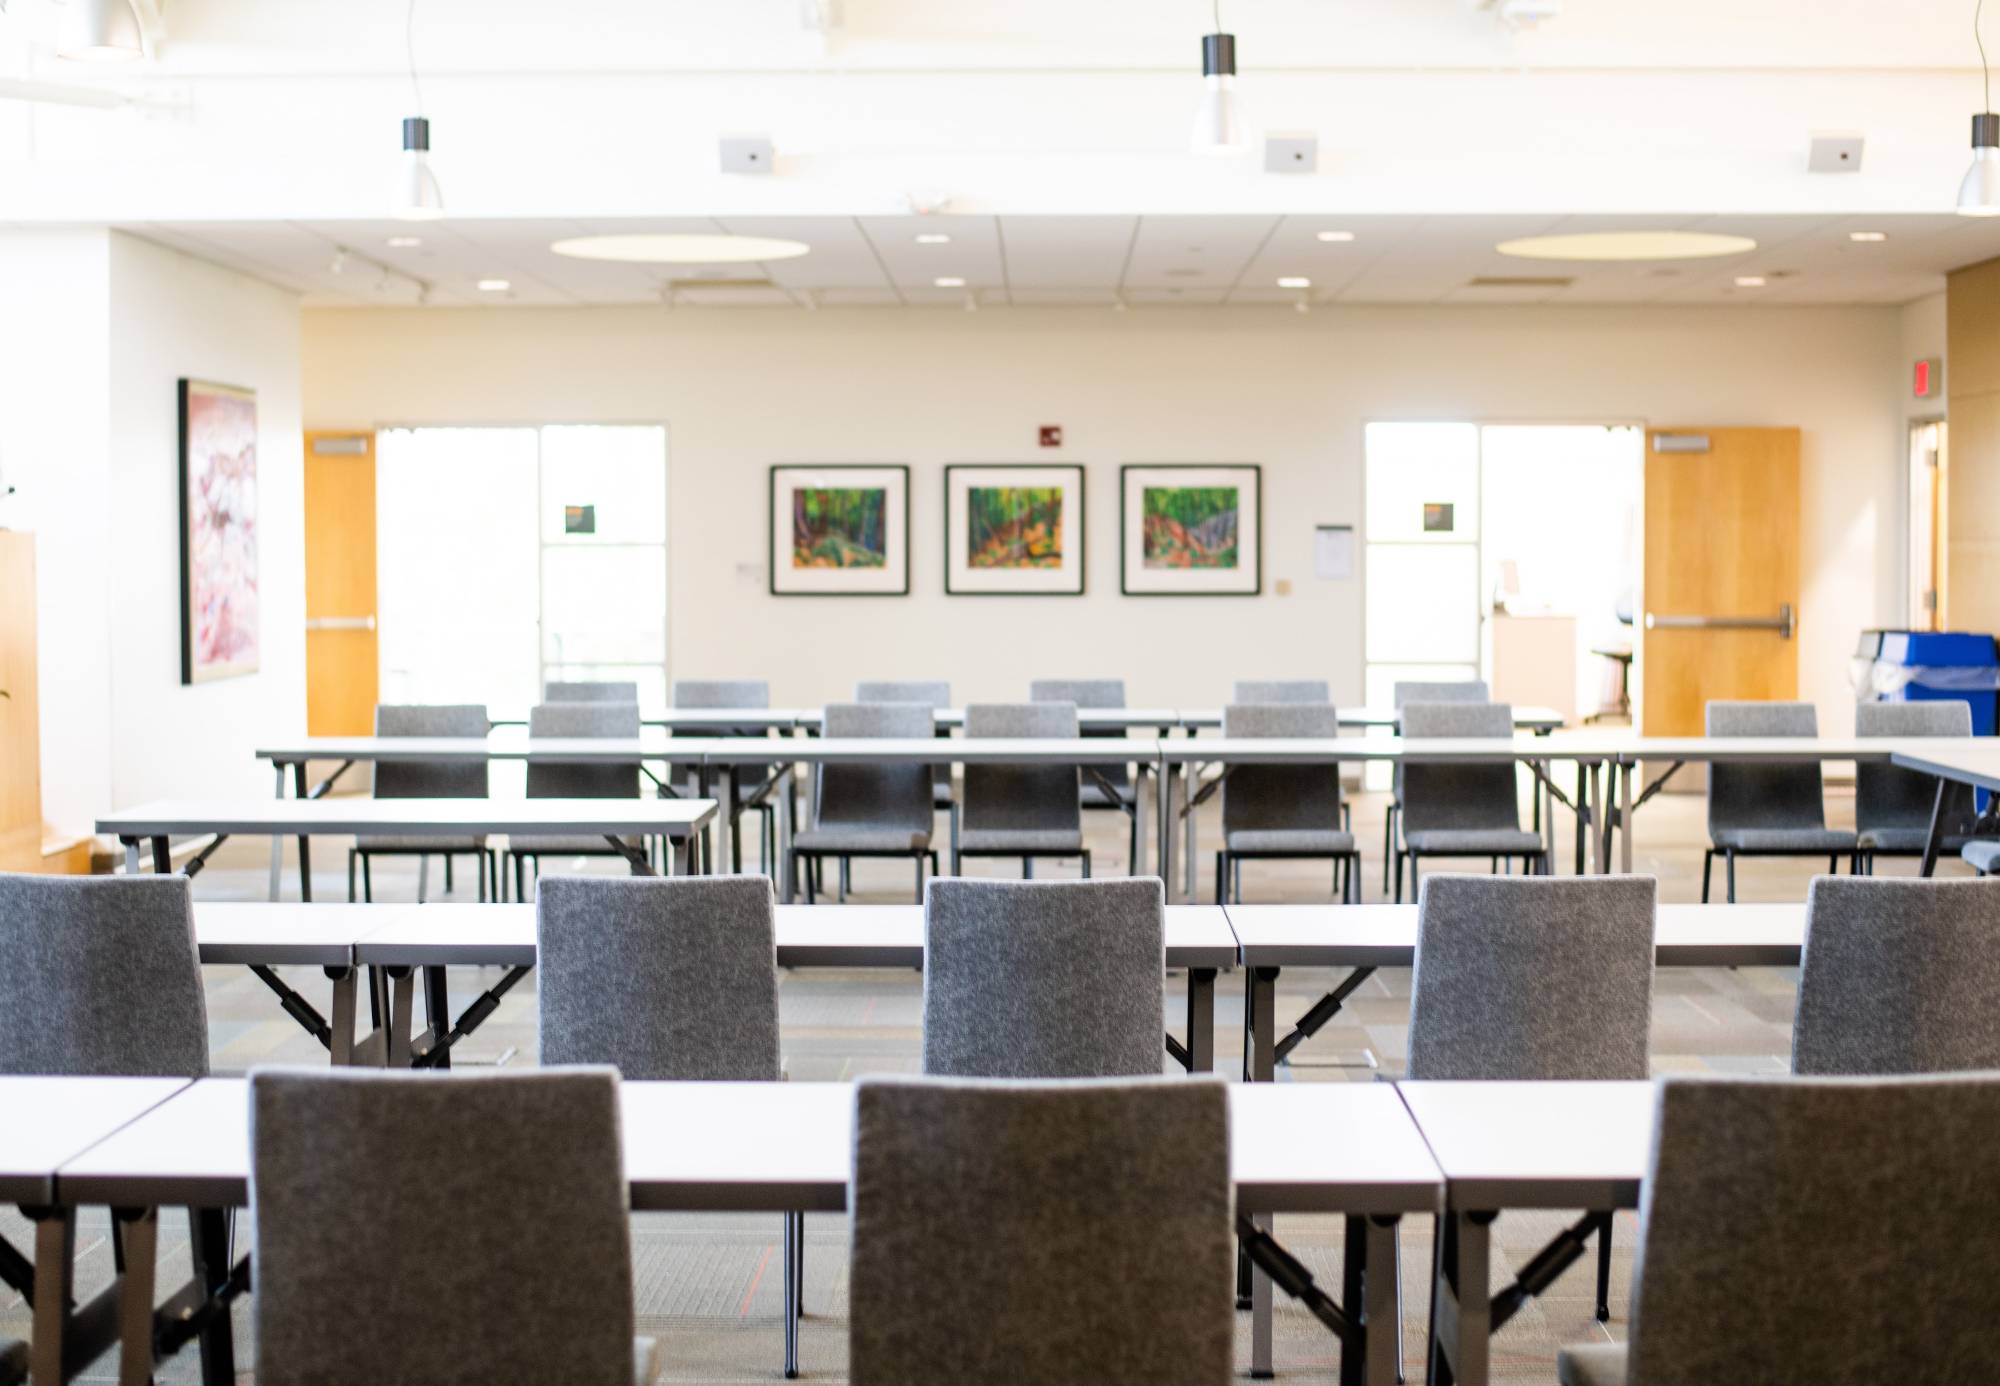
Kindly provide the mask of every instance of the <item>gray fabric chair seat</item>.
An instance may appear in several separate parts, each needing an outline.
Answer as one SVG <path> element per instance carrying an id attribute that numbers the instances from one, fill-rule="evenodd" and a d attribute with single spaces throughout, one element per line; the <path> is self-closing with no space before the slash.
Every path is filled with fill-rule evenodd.
<path id="1" fill-rule="evenodd" d="M 831 854 L 847 852 L 858 853 L 882 852 L 905 853 L 929 850 L 930 832 L 894 826 L 875 827 L 853 824 L 809 828 L 798 831 L 793 839 L 795 850 Z"/>
<path id="2" fill-rule="evenodd" d="M 1857 844 L 1861 850 L 1889 853 L 1921 852 L 1928 841 L 1928 827 L 1879 827 L 1860 832 L 1857 837 Z M 1940 844 L 1946 850 L 1955 850 L 1965 842 L 1963 835 L 1946 835 Z"/>
<path id="3" fill-rule="evenodd" d="M 1095 809 L 1100 808 L 1105 809 L 1129 807 L 1134 801 L 1135 791 L 1130 782 L 1120 785 L 1114 784 L 1109 791 L 1105 785 L 1086 773 L 1081 784 L 1079 803 L 1084 808 Z M 1122 767 L 1097 767 L 1101 769 L 1117 769 L 1122 771 Z"/>
<path id="4" fill-rule="evenodd" d="M 1007 854 L 1029 852 L 1052 854 L 1081 851 L 1083 842 L 1081 830 L 1049 829 L 965 829 L 961 835 L 961 851 Z"/>
<path id="5" fill-rule="evenodd" d="M 1803 854 L 1852 852 L 1857 846 L 1856 834 L 1851 831 L 1803 827 L 1745 827 L 1741 828 L 1716 828 L 1711 835 L 1717 849 L 1745 851 L 1783 852 Z"/>
<path id="6" fill-rule="evenodd" d="M 2000 841 L 1988 839 L 1967 842 L 1961 849 L 1961 858 L 1982 872 L 1992 872 L 2000 867 Z"/>
<path id="7" fill-rule="evenodd" d="M 1623 1343 L 1601 1343 L 1562 1349 L 1557 1358 L 1557 1375 L 1559 1386 L 1623 1386 L 1627 1379 L 1628 1347 Z"/>
<path id="8" fill-rule="evenodd" d="M 523 835 L 509 837 L 509 849 L 517 855 L 538 856 L 586 855 L 609 853 L 612 847 L 604 835 L 552 835 L 544 836 Z M 627 836 L 623 840 L 627 846 L 636 849 L 643 846 L 643 838 Z"/>
<path id="9" fill-rule="evenodd" d="M 1235 854 L 1288 853 L 1326 855 L 1355 851 L 1355 839 L 1351 833 L 1339 830 L 1301 829 L 1247 829 L 1228 832 L 1225 836 L 1225 850 Z"/>
<path id="10" fill-rule="evenodd" d="M 441 836 L 365 834 L 356 836 L 355 843 L 356 849 L 362 851 L 402 852 L 426 851 L 445 852 L 468 852 L 484 850 L 487 845 L 486 835 Z"/>
<path id="11" fill-rule="evenodd" d="M 1496 828 L 1486 829 L 1422 829 L 1405 833 L 1405 844 L 1411 851 L 1429 854 L 1516 855 L 1541 851 L 1544 845 L 1541 836 L 1529 830 Z"/>

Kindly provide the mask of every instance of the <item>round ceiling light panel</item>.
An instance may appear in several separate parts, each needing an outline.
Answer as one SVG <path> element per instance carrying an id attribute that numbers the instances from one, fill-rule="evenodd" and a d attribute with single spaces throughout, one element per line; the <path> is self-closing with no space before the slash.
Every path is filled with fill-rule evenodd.
<path id="1" fill-rule="evenodd" d="M 1546 235 L 1506 241 L 1495 246 L 1499 253 L 1520 258 L 1572 261 L 1651 261 L 1697 259 L 1742 254 L 1756 249 L 1756 241 L 1742 236 L 1680 231 L 1628 231 Z"/>
<path id="2" fill-rule="evenodd" d="M 762 262 L 793 258 L 807 254 L 811 248 L 803 242 L 773 238 L 718 234 L 658 233 L 631 233 L 581 237 L 555 241 L 550 248 L 554 253 L 578 259 L 635 263 L 706 264 Z"/>

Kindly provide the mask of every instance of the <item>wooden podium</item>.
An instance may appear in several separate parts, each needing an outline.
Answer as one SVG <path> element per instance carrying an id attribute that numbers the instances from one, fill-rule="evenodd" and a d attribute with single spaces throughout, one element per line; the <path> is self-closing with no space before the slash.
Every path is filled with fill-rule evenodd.
<path id="1" fill-rule="evenodd" d="M 43 824 L 40 773 L 34 542 L 31 533 L 0 530 L 0 650 L 0 745 L 0 871 L 90 871 L 89 838 L 54 844 Z"/>

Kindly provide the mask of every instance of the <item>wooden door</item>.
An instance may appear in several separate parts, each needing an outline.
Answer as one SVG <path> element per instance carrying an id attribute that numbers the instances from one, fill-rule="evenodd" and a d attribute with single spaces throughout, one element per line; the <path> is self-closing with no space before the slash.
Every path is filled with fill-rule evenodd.
<path id="1" fill-rule="evenodd" d="M 307 728 L 310 735 L 365 735 L 371 733 L 378 690 L 375 475 L 374 434 L 367 432 L 315 432 L 306 434 L 305 485 L 305 549 L 307 641 Z"/>
<path id="2" fill-rule="evenodd" d="M 1645 736 L 1701 735 L 1705 705 L 1711 699 L 1784 700 L 1796 697 L 1799 606 L 1799 430 L 1792 428 L 1695 428 L 1649 429 L 1645 468 L 1643 617 L 1640 623 L 1640 729 Z"/>
<path id="3" fill-rule="evenodd" d="M 34 871 L 40 869 L 43 835 L 40 789 L 35 548 L 31 533 L 0 530 L 0 589 L 8 598 L 0 607 L 0 871 Z"/>

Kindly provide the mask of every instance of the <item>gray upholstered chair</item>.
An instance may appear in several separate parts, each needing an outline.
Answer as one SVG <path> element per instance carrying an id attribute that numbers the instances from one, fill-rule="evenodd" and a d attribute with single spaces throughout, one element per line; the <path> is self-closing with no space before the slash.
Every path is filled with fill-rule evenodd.
<path id="1" fill-rule="evenodd" d="M 635 761 L 611 763 L 529 762 L 526 774 L 526 798 L 640 798 L 640 764 Z M 635 703 L 541 703 L 530 710 L 529 733 L 531 738 L 636 739 L 640 733 L 639 711 Z M 538 876 L 541 857 L 625 856 L 604 838 L 585 835 L 520 835 L 510 836 L 508 848 L 516 900 L 525 900 L 525 864 L 531 861 Z"/>
<path id="2" fill-rule="evenodd" d="M 1406 1076 L 1412 1080 L 1544 1081 L 1642 1080 L 1648 1077 L 1657 883 L 1652 876 L 1517 879 L 1438 874 L 1424 881 L 1419 899 Z M 1595 1217 L 1598 1252 L 1595 1312 L 1607 1320 L 1613 1217 L 1606 1211 Z"/>
<path id="3" fill-rule="evenodd" d="M 1806 933 L 1793 1033 L 1792 1068 L 1798 1074 L 1888 1075 L 2000 1068 L 2000 882 L 1979 880 L 1843 879 L 1820 877 L 1811 882 L 1806 906 Z"/>
<path id="4" fill-rule="evenodd" d="M 1111 1381 L 1213 1386 L 1230 1380 L 1233 1358 L 1232 1211 L 1227 1091 L 1214 1079 L 1076 1083 L 1006 1083 L 870 1078 L 857 1083 L 852 1211 L 850 1373 L 857 1386 L 1018 1386 L 1092 1386 Z"/>
<path id="5" fill-rule="evenodd" d="M 1058 882 L 984 881 L 946 878 L 932 881 L 927 892 L 922 1057 L 925 1074 L 967 1077 L 1052 1078 L 1159 1075 L 1164 1055 L 1164 893 L 1159 878 Z"/>
<path id="6" fill-rule="evenodd" d="M 1563 1386 L 1710 1386 L 1727 1381 L 1775 1386 L 1867 1386 L 2000 1380 L 2000 1335 L 1993 1332 L 1994 1286 L 2000 1282 L 2000 1239 L 1985 1233 L 2000 1172 L 2000 1076 L 1982 1075 L 1877 1080 L 1668 1078 L 1660 1090 L 1649 1168 L 1642 1187 L 1640 1257 L 1634 1276 L 1630 1344 L 1601 1343 L 1562 1352 L 1556 1373 Z"/>
<path id="7" fill-rule="evenodd" d="M 1978 839 L 1965 843 L 1961 850 L 1961 857 L 1983 877 L 2000 873 L 2000 842 L 1992 839 Z"/>
<path id="8" fill-rule="evenodd" d="M 194 930 L 189 879 L 179 874 L 132 877 L 76 877 L 0 874 L 0 1074 L 205 1077 L 209 1068 L 208 1025 Z"/>
<path id="9" fill-rule="evenodd" d="M 1395 681 L 1392 686 L 1392 708 L 1399 716 L 1402 708 L 1409 703 L 1475 702 L 1482 703 L 1490 701 L 1489 686 L 1484 680 L 1467 680 L 1450 681 Z M 1395 841 L 1402 805 L 1402 767 L 1399 763 L 1392 770 L 1391 798 L 1385 813 L 1384 866 L 1383 891 L 1386 896 L 1390 892 L 1392 864 L 1396 862 Z"/>
<path id="10" fill-rule="evenodd" d="M 770 707 L 769 683 L 763 679 L 687 679 L 674 681 L 670 690 L 674 708 L 701 709 L 766 709 Z M 738 809 L 760 815 L 760 853 L 767 872 L 778 868 L 776 834 L 776 806 L 771 799 L 771 778 L 777 768 L 774 764 L 738 764 L 734 771 Z M 739 872 L 742 867 L 742 834 L 731 833 L 732 861 L 725 868 Z M 733 734 L 724 729 L 681 729 L 672 735 L 711 736 Z M 692 772 L 681 781 L 683 790 L 696 793 L 698 786 Z M 766 733 L 745 731 L 736 734 L 764 737 Z"/>
<path id="11" fill-rule="evenodd" d="M 1080 805 L 1084 811 L 1117 811 L 1127 819 L 1129 873 L 1136 874 L 1140 857 L 1137 789 L 1126 764 L 1092 766 L 1081 773 Z M 1029 684 L 1030 702 L 1070 703 L 1079 709 L 1121 709 L 1128 706 L 1124 679 L 1038 679 Z M 1079 727 L 1084 738 L 1125 739 L 1125 729 L 1115 727 Z"/>
<path id="12" fill-rule="evenodd" d="M 541 882 L 537 904 L 540 1063 L 545 1064 L 610 1064 L 627 1080 L 776 1081 L 782 1077 L 773 890 L 768 876 L 625 878 L 552 875 Z M 783 1228 L 786 1374 L 796 1374 L 804 1214 L 789 1213 Z"/>
<path id="13" fill-rule="evenodd" d="M 1080 858 L 1083 877 L 1091 875 L 1091 854 L 1083 842 L 1079 795 L 1079 771 L 1075 764 L 967 764 L 964 773 L 963 828 L 953 854 L 953 875 L 961 874 L 963 857 L 984 856 L 1020 858 L 1024 877 L 1031 876 L 1035 857 Z M 1076 707 L 1055 702 L 1005 705 L 972 705 L 965 710 L 965 738 L 1078 738 Z"/>
<path id="14" fill-rule="evenodd" d="M 1334 864 L 1334 888 L 1337 899 L 1359 902 L 1359 853 L 1345 819 L 1338 765 L 1241 765 L 1234 767 L 1222 784 L 1222 847 L 1216 858 L 1216 901 L 1241 900 L 1241 861 L 1281 858 L 1330 859 Z M 1222 735 L 1226 738 L 1332 738 L 1338 735 L 1337 713 L 1331 704 L 1233 704 L 1224 709 Z"/>
<path id="15" fill-rule="evenodd" d="M 545 683 L 544 702 L 592 702 L 639 703 L 637 681 L 568 681 L 552 680 Z"/>
<path id="16" fill-rule="evenodd" d="M 916 866 L 916 900 L 922 901 L 927 861 L 935 875 L 936 854 L 930 843 L 935 819 L 933 767 L 919 763 L 886 760 L 877 763 L 824 763 L 814 779 L 814 824 L 796 833 L 787 870 L 796 882 L 799 862 L 807 863 L 805 886 L 808 904 L 816 901 L 814 862 L 828 856 L 841 860 L 841 896 L 848 886 L 847 860 L 856 857 L 912 858 Z M 932 708 L 918 703 L 877 703 L 829 704 L 824 711 L 824 734 L 836 738 L 924 739 L 935 735 Z"/>
<path id="17" fill-rule="evenodd" d="M 1331 702 L 1330 684 L 1324 680 L 1239 680 L 1234 683 L 1231 701 L 1237 704 L 1322 704 Z"/>
<path id="18" fill-rule="evenodd" d="M 902 702 L 917 703 L 932 709 L 934 713 L 952 707 L 950 685 L 945 681 L 862 680 L 857 682 L 853 701 L 859 703 Z M 948 813 L 950 841 L 956 843 L 960 826 L 959 807 L 955 792 L 952 766 L 947 760 L 933 767 L 933 807 Z M 938 738 L 949 740 L 950 728 L 936 727 L 933 732 Z M 849 883 L 843 875 L 841 886 L 844 893 Z"/>
<path id="19" fill-rule="evenodd" d="M 1712 845 L 1704 851 L 1702 901 L 1709 901 L 1714 856 L 1725 856 L 1726 899 L 1735 901 L 1735 867 L 1738 856 L 1827 857 L 1830 871 L 1837 871 L 1842 856 L 1852 858 L 1858 848 L 1856 833 L 1826 828 L 1821 767 L 1817 762 L 1715 762 L 1709 768 L 1708 827 Z M 1816 737 L 1816 711 L 1811 703 L 1718 701 L 1706 703 L 1706 734 L 1711 737 Z"/>
<path id="20" fill-rule="evenodd" d="M 329 1072 L 257 1071 L 250 1076 L 250 1193 L 255 1225 L 257 1379 L 275 1386 L 342 1381 L 538 1381 L 619 1386 L 653 1379 L 653 1342 L 635 1338 L 632 1263 L 616 1074 L 605 1068 L 418 1077 L 342 1069 Z"/>
<path id="21" fill-rule="evenodd" d="M 1855 807 L 1858 867 L 1871 875 L 1876 856 L 1921 856 L 1925 850 L 1939 783 L 1934 777 L 1883 762 L 1858 762 Z M 1960 700 L 1862 703 L 1856 706 L 1856 737 L 1971 737 L 1971 706 Z M 1970 838 L 1976 816 L 1971 786 L 1946 781 L 1945 819 L 1941 822 L 1943 851 L 1960 851 Z"/>
<path id="22" fill-rule="evenodd" d="M 1520 858 L 1524 871 L 1546 873 L 1550 864 L 1541 835 L 1520 827 L 1516 766 L 1510 758 L 1488 762 L 1456 763 L 1403 763 L 1401 842 L 1394 860 L 1395 900 L 1402 900 L 1405 861 L 1415 890 L 1422 857 L 1487 858 L 1493 868 Z M 1512 708 L 1507 704 L 1459 702 L 1432 703 L 1412 702 L 1399 709 L 1404 739 L 1487 738 L 1509 743 L 1513 735 Z"/>
<path id="23" fill-rule="evenodd" d="M 499 896 L 496 859 L 484 834 L 448 836 L 361 834 L 348 854 L 348 898 L 354 901 L 357 859 L 361 870 L 361 899 L 372 902 L 371 858 L 378 856 L 417 856 L 419 860 L 418 902 L 426 898 L 430 857 L 443 857 L 446 892 L 451 891 L 453 857 L 471 854 L 478 873 L 478 899 L 486 901 L 491 880 L 493 897 Z M 489 794 L 488 762 L 477 759 L 462 761 L 382 761 L 373 765 L 373 793 L 376 798 L 486 798 Z M 492 727 L 483 705 L 377 705 L 373 733 L 378 737 L 412 737 L 487 738 Z"/>

